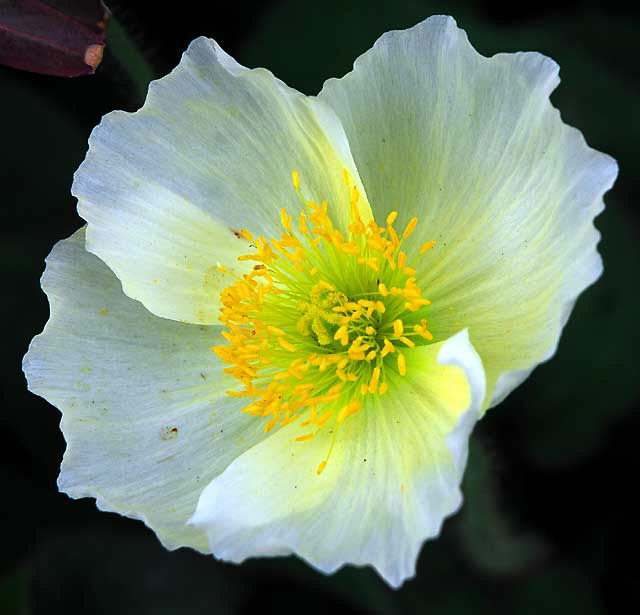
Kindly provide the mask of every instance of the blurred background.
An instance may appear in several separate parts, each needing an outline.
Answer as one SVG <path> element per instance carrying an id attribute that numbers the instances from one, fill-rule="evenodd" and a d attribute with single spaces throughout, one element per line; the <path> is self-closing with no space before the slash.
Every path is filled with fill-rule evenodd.
<path id="1" fill-rule="evenodd" d="M 459 2 L 365 0 L 189 2 L 168 5 L 147 1 L 108 3 L 115 18 L 109 27 L 105 57 L 95 75 L 70 79 L 34 74 L 0 66 L 1 183 L 3 198 L 0 250 L 2 351 L 0 468 L 2 535 L 0 542 L 0 613 L 15 615 L 62 613 L 131 614 L 241 614 L 274 608 L 309 613 L 564 614 L 639 613 L 637 503 L 640 376 L 634 350 L 640 348 L 640 221 L 637 205 L 640 194 L 640 143 L 639 14 L 614 2 L 567 2 L 505 3 L 486 0 Z M 596 225 L 602 231 L 603 278 L 580 298 L 555 356 L 482 421 L 474 434 L 464 486 L 465 503 L 461 512 L 446 522 L 441 537 L 424 545 L 416 577 L 394 593 L 371 570 L 348 567 L 330 578 L 316 573 L 295 557 L 252 561 L 237 568 L 184 549 L 168 553 L 141 523 L 97 510 L 92 499 L 75 501 L 57 492 L 56 479 L 64 447 L 57 410 L 27 391 L 20 362 L 33 335 L 40 332 L 48 316 L 47 301 L 38 284 L 46 256 L 57 240 L 68 236 L 82 224 L 69 191 L 73 173 L 85 155 L 89 132 L 112 109 L 136 110 L 142 103 L 147 80 L 168 73 L 192 39 L 203 34 L 214 38 L 243 65 L 267 67 L 288 84 L 308 94 L 317 94 L 326 78 L 343 75 L 383 31 L 408 27 L 436 12 L 453 15 L 482 55 L 521 50 L 540 50 L 560 63 L 562 82 L 552 99 L 566 122 L 579 128 L 591 146 L 613 155 L 620 163 L 620 176 Z"/>

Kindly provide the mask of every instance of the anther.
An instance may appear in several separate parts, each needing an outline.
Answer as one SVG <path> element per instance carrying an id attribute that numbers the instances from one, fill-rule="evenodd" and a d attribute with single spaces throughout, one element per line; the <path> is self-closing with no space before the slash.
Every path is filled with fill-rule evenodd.
<path id="1" fill-rule="evenodd" d="M 424 243 L 419 250 L 419 254 L 423 254 L 425 253 L 436 245 L 436 241 L 435 240 L 431 240 Z"/>
<path id="2" fill-rule="evenodd" d="M 398 319 L 396 319 L 393 323 L 394 336 L 398 337 L 402 336 L 403 332 L 404 329 L 402 320 Z"/>
<path id="3" fill-rule="evenodd" d="M 278 340 L 279 345 L 283 348 L 291 352 L 295 352 L 296 350 L 295 346 L 286 340 L 282 337 L 279 337 Z"/>
<path id="4" fill-rule="evenodd" d="M 402 377 L 406 374 L 406 360 L 403 354 L 399 353 L 397 360 L 398 371 Z"/>
<path id="5" fill-rule="evenodd" d="M 409 222 L 403 233 L 403 238 L 408 238 L 413 232 L 418 222 L 418 218 L 417 217 L 413 217 Z"/>
<path id="6" fill-rule="evenodd" d="M 372 374 L 368 389 L 368 392 L 372 394 L 375 393 L 378 386 L 380 375 L 380 367 L 375 367 Z"/>

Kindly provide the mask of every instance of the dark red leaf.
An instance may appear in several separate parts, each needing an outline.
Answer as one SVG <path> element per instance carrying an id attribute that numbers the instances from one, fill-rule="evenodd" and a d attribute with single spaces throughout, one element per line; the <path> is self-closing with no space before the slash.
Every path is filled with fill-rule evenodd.
<path id="1" fill-rule="evenodd" d="M 0 63 L 19 69 L 45 74 L 69 77 L 92 74 L 100 63 L 105 45 L 106 27 L 110 12 L 100 0 L 0 0 Z"/>

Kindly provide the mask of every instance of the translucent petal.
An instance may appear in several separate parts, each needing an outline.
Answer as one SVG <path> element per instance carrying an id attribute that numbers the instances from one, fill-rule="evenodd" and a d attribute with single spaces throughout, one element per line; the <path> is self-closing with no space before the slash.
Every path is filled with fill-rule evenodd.
<path id="1" fill-rule="evenodd" d="M 353 155 L 376 217 L 392 208 L 400 211 L 399 223 L 418 215 L 421 232 L 409 238 L 415 247 L 434 238 L 438 244 L 420 259 L 417 276 L 433 304 L 430 328 L 438 340 L 466 327 L 487 371 L 488 403 L 496 403 L 528 375 L 536 364 L 552 355 L 575 298 L 601 274 L 601 263 L 595 248 L 599 237 L 591 222 L 603 207 L 602 197 L 616 179 L 617 167 L 612 158 L 588 148 L 580 132 L 564 124 L 548 97 L 559 81 L 556 63 L 537 53 L 499 54 L 488 59 L 477 54 L 452 18 L 437 16 L 405 31 L 388 32 L 355 63 L 353 71 L 341 79 L 327 81 L 319 97 L 335 109 L 345 128 Z"/>
<path id="2" fill-rule="evenodd" d="M 238 455 L 263 437 L 262 425 L 241 412 L 241 405 L 223 392 L 229 387 L 222 374 L 219 361 L 208 348 L 218 342 L 218 328 L 183 324 L 157 317 L 122 292 L 120 283 L 104 263 L 84 249 L 84 231 L 80 231 L 71 238 L 58 243 L 48 258 L 42 283 L 51 304 L 51 317 L 43 332 L 33 340 L 23 365 L 30 389 L 59 408 L 62 413 L 61 427 L 67 443 L 58 487 L 72 497 L 95 497 L 99 508 L 144 520 L 169 549 L 185 545 L 206 551 L 207 545 L 202 532 L 185 524 L 195 508 L 200 491 Z"/>
<path id="3" fill-rule="evenodd" d="M 236 460 L 205 488 L 191 523 L 207 532 L 212 552 L 220 558 L 237 562 L 251 556 L 296 553 L 327 574 L 347 563 L 373 565 L 391 585 L 398 586 L 414 573 L 416 560 L 423 541 L 439 533 L 443 519 L 459 507 L 461 500 L 459 487 L 467 455 L 467 442 L 485 394 L 484 371 L 465 331 L 447 341 L 406 351 L 410 368 L 407 379 L 397 375 L 388 392 L 345 421 L 338 430 L 333 451 L 323 472 L 319 476 L 315 469 L 326 455 L 333 437 L 333 429 L 320 429 L 315 438 L 306 442 L 295 442 L 285 426 Z"/>
<path id="4" fill-rule="evenodd" d="M 222 276 L 217 266 L 237 267 L 236 256 L 247 252 L 250 242 L 238 236 L 241 229 L 271 237 L 278 235 L 281 207 L 295 213 L 302 206 L 292 184 L 292 170 L 299 170 L 304 197 L 318 202 L 327 198 L 341 225 L 346 226 L 350 198 L 342 175 L 345 167 L 364 196 L 340 122 L 325 104 L 292 90 L 264 69 L 249 70 L 236 63 L 212 39 L 198 38 L 190 46 L 178 67 L 169 75 L 151 84 L 146 104 L 135 114 L 116 112 L 108 114 L 92 134 L 86 159 L 77 172 L 72 191 L 79 200 L 79 213 L 88 221 L 87 249 L 104 260 L 120 279 L 126 294 L 141 301 L 151 312 L 167 318 L 196 323 L 216 323 L 220 291 L 231 283 L 230 273 Z M 369 208 L 363 195 L 363 216 Z"/>

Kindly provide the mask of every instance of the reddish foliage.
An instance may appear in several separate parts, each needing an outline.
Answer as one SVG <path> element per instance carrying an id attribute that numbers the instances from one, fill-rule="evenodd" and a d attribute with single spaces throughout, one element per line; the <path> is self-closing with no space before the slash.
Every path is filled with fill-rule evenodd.
<path id="1" fill-rule="evenodd" d="M 93 73 L 101 61 L 105 43 L 106 27 L 110 12 L 100 0 L 0 0 L 0 63 L 19 69 L 45 74 L 70 77 Z"/>

